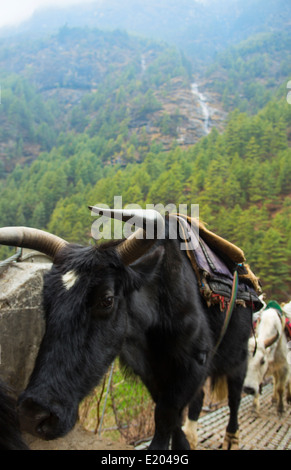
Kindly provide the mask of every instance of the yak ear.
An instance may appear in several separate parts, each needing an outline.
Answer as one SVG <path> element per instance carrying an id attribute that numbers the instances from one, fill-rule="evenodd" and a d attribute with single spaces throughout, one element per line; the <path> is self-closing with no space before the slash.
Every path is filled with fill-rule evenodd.
<path id="1" fill-rule="evenodd" d="M 144 284 L 145 280 L 148 282 L 157 274 L 163 258 L 164 252 L 164 247 L 160 246 L 150 253 L 146 255 L 142 260 L 142 258 L 127 267 L 131 272 L 132 276 L 131 277 L 134 283 L 134 288 L 138 289 Z"/>

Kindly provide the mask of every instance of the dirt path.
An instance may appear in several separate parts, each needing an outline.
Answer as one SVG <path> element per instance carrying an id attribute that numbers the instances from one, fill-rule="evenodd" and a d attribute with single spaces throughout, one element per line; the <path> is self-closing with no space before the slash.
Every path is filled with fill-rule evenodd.
<path id="1" fill-rule="evenodd" d="M 132 446 L 121 443 L 111 442 L 110 440 L 104 439 L 90 432 L 85 430 L 80 425 L 76 425 L 74 429 L 66 436 L 52 441 L 44 441 L 27 434 L 24 437 L 26 443 L 27 443 L 31 450 L 102 450 L 106 451 L 119 450 L 133 450 Z"/>

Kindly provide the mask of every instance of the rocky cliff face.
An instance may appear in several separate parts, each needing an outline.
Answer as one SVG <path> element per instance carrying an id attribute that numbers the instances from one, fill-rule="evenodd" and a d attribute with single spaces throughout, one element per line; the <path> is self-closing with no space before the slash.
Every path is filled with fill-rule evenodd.
<path id="1" fill-rule="evenodd" d="M 201 138 L 210 133 L 212 128 L 216 127 L 220 132 L 223 128 L 224 122 L 226 117 L 226 113 L 220 107 L 218 99 L 214 93 L 202 93 L 196 83 L 192 83 L 190 90 L 187 90 L 178 97 L 181 101 L 183 111 L 184 109 L 185 119 L 183 124 L 179 129 L 179 133 L 178 142 L 183 145 L 191 145 L 196 143 Z"/>
<path id="2" fill-rule="evenodd" d="M 202 92 L 196 83 L 189 84 L 184 82 L 182 78 L 173 78 L 165 91 L 162 89 L 155 93 L 156 98 L 161 105 L 160 109 L 150 114 L 144 120 L 138 120 L 132 119 L 131 124 L 131 130 L 139 134 L 145 130 L 148 141 L 156 141 L 162 143 L 164 150 L 168 150 L 174 141 L 184 148 L 197 142 L 203 137 L 209 134 L 212 128 L 216 127 L 219 131 L 223 130 L 224 124 L 227 114 L 222 108 L 219 102 L 219 97 L 214 93 L 206 92 Z"/>

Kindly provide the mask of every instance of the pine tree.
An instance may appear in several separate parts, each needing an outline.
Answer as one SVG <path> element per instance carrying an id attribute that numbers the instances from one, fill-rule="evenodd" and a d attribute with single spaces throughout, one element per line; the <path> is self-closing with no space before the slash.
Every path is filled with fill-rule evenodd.
<path id="1" fill-rule="evenodd" d="M 263 290 L 267 293 L 269 297 L 273 297 L 280 300 L 280 298 L 284 297 L 286 287 L 285 287 L 290 275 L 290 268 L 287 263 L 288 256 L 287 245 L 285 240 L 277 230 L 273 228 L 269 228 L 266 232 L 262 242 L 261 248 L 258 257 L 258 271 L 263 286 Z"/>
<path id="2" fill-rule="evenodd" d="M 256 161 L 258 156 L 260 153 L 260 148 L 254 136 L 252 136 L 246 146 L 245 153 L 245 157 L 249 162 Z"/>

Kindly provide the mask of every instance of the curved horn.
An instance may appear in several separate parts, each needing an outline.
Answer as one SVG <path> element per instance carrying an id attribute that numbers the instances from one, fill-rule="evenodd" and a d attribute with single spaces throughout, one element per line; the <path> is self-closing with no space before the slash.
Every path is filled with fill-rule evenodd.
<path id="1" fill-rule="evenodd" d="M 21 247 L 26 248 L 33 249 L 41 252 L 47 255 L 53 259 L 58 251 L 69 243 L 61 238 L 47 232 L 38 229 L 26 227 L 13 227 L 6 227 L 0 228 L 0 244 L 11 246 Z"/>
<path id="2" fill-rule="evenodd" d="M 278 340 L 280 335 L 278 331 L 276 334 L 271 337 L 266 339 L 264 342 L 265 349 L 269 347 Z"/>
<path id="3" fill-rule="evenodd" d="M 95 213 L 100 215 L 104 215 L 111 218 L 115 218 L 124 222 L 128 222 L 132 217 L 136 226 L 140 227 L 137 231 L 132 234 L 129 238 L 123 241 L 117 248 L 117 250 L 125 264 L 127 265 L 131 264 L 142 256 L 151 248 L 158 238 L 160 238 L 164 233 L 164 219 L 160 213 L 154 210 L 130 209 L 106 209 L 95 206 L 89 206 L 89 209 Z M 147 230 L 152 232 L 148 234 Z"/>

